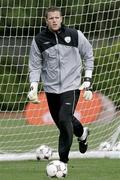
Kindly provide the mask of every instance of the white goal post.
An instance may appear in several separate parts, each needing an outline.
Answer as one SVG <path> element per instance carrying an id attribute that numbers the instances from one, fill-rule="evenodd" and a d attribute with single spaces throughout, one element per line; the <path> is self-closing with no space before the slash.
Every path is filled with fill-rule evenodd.
<path id="1" fill-rule="evenodd" d="M 85 102 L 81 96 L 74 115 L 79 118 L 84 125 L 89 127 L 90 131 L 88 152 L 83 155 L 78 152 L 78 144 L 75 136 L 74 139 L 70 154 L 70 158 L 99 157 L 120 158 L 120 13 L 119 8 L 120 0 L 42 0 L 44 1 L 36 0 L 0 0 L 0 55 L 1 53 L 0 62 L 0 161 L 7 160 L 15 160 L 36 159 L 35 150 L 42 144 L 46 144 L 54 149 L 54 154 L 53 159 L 58 157 L 57 151 L 58 139 L 59 133 L 52 120 L 48 109 L 44 93 L 42 90 L 42 83 L 39 84 L 39 88 L 41 104 L 39 105 L 34 105 L 28 102 L 27 95 L 29 90 L 28 71 L 28 61 L 31 42 L 34 36 L 45 26 L 44 13 L 46 8 L 50 6 L 58 6 L 61 8 L 64 19 L 64 24 L 69 27 L 75 28 L 81 30 L 93 46 L 95 59 L 95 69 L 93 73 L 93 90 L 94 98 L 89 102 Z"/>

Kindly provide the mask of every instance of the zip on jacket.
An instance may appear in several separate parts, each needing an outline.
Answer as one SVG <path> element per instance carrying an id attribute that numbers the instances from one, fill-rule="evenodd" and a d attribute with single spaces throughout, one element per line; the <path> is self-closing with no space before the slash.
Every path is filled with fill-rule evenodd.
<path id="1" fill-rule="evenodd" d="M 58 53 L 59 67 L 59 93 L 61 88 L 61 82 L 62 84 L 61 79 L 61 66 L 60 62 L 59 49 L 59 45 L 58 38 L 56 33 L 54 33 L 55 35 L 57 45 L 58 49 Z"/>

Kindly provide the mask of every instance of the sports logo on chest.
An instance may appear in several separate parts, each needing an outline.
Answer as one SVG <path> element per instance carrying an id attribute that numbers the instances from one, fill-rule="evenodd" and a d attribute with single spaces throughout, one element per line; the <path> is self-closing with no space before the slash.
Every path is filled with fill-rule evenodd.
<path id="1" fill-rule="evenodd" d="M 71 41 L 71 37 L 70 36 L 66 36 L 64 39 L 66 43 L 70 43 Z"/>

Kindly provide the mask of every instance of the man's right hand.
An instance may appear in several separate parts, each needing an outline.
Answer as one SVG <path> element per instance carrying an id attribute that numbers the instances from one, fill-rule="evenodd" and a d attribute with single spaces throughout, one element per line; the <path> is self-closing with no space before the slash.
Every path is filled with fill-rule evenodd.
<path id="1" fill-rule="evenodd" d="M 29 90 L 28 96 L 29 100 L 33 103 L 36 104 L 40 103 L 40 102 L 38 98 L 37 91 L 38 93 L 38 83 L 36 82 L 32 82 L 30 88 L 30 92 Z"/>

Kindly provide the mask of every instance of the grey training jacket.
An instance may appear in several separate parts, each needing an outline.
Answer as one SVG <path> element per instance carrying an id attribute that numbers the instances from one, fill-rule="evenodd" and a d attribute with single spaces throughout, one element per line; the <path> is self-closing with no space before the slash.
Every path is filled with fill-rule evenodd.
<path id="1" fill-rule="evenodd" d="M 39 82 L 41 77 L 44 86 L 44 90 L 45 92 L 54 93 L 60 94 L 61 93 L 72 90 L 79 89 L 81 82 L 82 60 L 83 59 L 85 70 L 93 70 L 94 64 L 93 50 L 91 45 L 87 39 L 85 37 L 81 31 L 63 26 L 59 31 L 55 33 L 51 32 L 48 28 L 45 29 L 34 38 L 32 42 L 31 47 L 29 59 L 29 73 L 30 83 L 33 82 Z"/>

